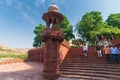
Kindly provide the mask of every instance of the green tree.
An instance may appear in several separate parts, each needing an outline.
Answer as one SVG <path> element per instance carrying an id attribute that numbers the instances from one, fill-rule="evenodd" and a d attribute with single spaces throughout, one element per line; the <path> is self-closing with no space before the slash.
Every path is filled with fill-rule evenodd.
<path id="1" fill-rule="evenodd" d="M 63 14 L 64 20 L 61 22 L 60 27 L 62 30 L 63 30 L 65 39 L 68 41 L 73 38 L 74 38 L 73 31 L 73 27 L 74 26 L 70 25 L 70 23 L 66 16 L 64 15 Z M 35 35 L 33 46 L 36 47 L 40 47 L 38 46 L 42 45 L 41 35 L 43 35 L 41 33 L 45 27 L 45 25 L 40 24 L 38 27 L 37 25 L 34 31 L 34 32 L 36 36 Z"/>
<path id="2" fill-rule="evenodd" d="M 107 20 L 106 21 L 109 26 L 111 26 L 116 27 L 120 29 L 120 13 L 116 13 L 118 14 L 111 14 L 109 15 Z"/>
<path id="3" fill-rule="evenodd" d="M 100 29 L 96 31 L 92 31 L 90 32 L 92 40 L 93 39 L 95 39 L 95 36 L 101 37 L 99 36 L 103 35 L 109 40 L 111 35 L 113 35 L 115 39 L 116 38 L 120 35 L 120 29 L 118 29 L 118 28 L 106 25 L 106 27 L 101 27 Z M 91 35 L 94 34 L 96 35 Z"/>
<path id="4" fill-rule="evenodd" d="M 64 19 L 60 24 L 61 29 L 63 30 L 65 39 L 68 41 L 73 38 L 74 38 L 73 30 L 73 26 L 69 24 L 71 23 L 69 22 L 68 18 L 64 15 L 63 14 Z"/>
<path id="5" fill-rule="evenodd" d="M 78 33 L 83 36 L 82 37 L 85 41 L 85 38 L 87 42 L 88 41 L 91 39 L 91 35 L 97 35 L 94 33 L 90 34 L 92 30 L 93 31 L 97 31 L 97 30 L 105 25 L 102 17 L 100 12 L 96 11 L 90 11 L 92 12 L 87 12 L 84 16 L 83 14 L 82 20 L 77 22 L 76 26 L 78 30 Z"/>
<path id="6" fill-rule="evenodd" d="M 40 47 L 38 46 L 42 45 L 42 41 L 41 38 L 43 29 L 45 29 L 45 25 L 39 24 L 40 25 L 36 26 L 34 32 L 36 36 L 35 36 L 33 44 L 34 47 Z"/>

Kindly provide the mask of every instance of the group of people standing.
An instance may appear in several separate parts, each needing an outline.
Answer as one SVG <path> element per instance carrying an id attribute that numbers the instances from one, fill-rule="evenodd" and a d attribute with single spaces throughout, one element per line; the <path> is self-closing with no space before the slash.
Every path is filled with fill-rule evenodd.
<path id="1" fill-rule="evenodd" d="M 100 45 L 99 42 L 100 41 L 98 37 L 97 36 L 95 42 L 96 50 L 98 57 L 103 57 L 103 53 L 104 54 L 108 62 L 111 63 L 114 59 L 114 62 L 118 63 L 119 55 L 118 55 L 120 52 L 120 48 L 118 48 L 115 46 L 111 44 L 112 39 L 113 41 L 113 36 L 110 37 L 110 41 L 106 41 L 108 40 L 103 36 L 101 36 L 101 41 L 103 46 Z M 84 55 L 87 56 L 88 47 L 85 43 L 83 46 Z M 113 59 L 113 60 L 112 61 L 112 59 Z"/>
<path id="2" fill-rule="evenodd" d="M 113 45 L 109 45 L 111 46 L 107 46 L 103 48 L 103 53 L 105 54 L 105 58 L 106 57 L 108 62 L 111 63 L 113 60 L 111 59 L 115 59 L 114 60 L 114 62 L 118 63 L 119 55 L 118 54 L 120 53 L 119 49 L 115 46 Z M 113 57 L 114 58 L 112 58 L 112 57 Z"/>

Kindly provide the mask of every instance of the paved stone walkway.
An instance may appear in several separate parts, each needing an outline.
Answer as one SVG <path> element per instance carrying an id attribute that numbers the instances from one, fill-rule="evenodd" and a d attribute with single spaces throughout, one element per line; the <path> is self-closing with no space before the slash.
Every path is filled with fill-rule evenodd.
<path id="1" fill-rule="evenodd" d="M 21 62 L 17 63 L 13 63 L 9 64 L 0 65 L 0 80 L 44 80 L 42 76 L 43 64 L 42 63 L 32 62 Z M 64 78 L 60 77 L 56 80 L 79 80 L 77 79 Z"/>
<path id="2" fill-rule="evenodd" d="M 14 63 L 10 64 L 0 65 L 0 80 L 44 80 L 42 76 L 43 64 L 34 62 L 24 62 L 26 63 L 21 62 L 19 63 Z"/>

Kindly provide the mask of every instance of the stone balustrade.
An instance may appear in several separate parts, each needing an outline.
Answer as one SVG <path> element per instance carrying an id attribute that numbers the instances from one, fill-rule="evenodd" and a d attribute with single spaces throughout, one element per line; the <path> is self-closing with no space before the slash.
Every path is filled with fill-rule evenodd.
<path id="1" fill-rule="evenodd" d="M 29 50 L 28 53 L 28 61 L 34 61 L 39 62 L 43 62 L 43 57 L 44 51 L 44 47 L 40 47 L 42 48 L 37 48 Z"/>
<path id="2" fill-rule="evenodd" d="M 120 38 L 116 39 L 114 39 L 111 43 L 114 45 L 116 45 L 120 44 Z"/>
<path id="3" fill-rule="evenodd" d="M 43 58 L 44 52 L 45 47 L 41 47 L 39 48 L 35 48 L 28 51 L 28 61 L 34 61 L 39 62 L 43 62 Z M 65 39 L 60 45 L 59 54 L 60 52 L 60 65 L 62 63 L 64 59 L 67 54 L 68 50 L 69 52 L 70 46 L 69 41 L 68 43 Z"/>

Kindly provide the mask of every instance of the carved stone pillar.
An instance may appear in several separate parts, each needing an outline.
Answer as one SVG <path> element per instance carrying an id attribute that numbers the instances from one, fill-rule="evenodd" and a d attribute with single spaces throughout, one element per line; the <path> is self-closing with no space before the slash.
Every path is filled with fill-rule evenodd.
<path id="1" fill-rule="evenodd" d="M 57 28 L 60 27 L 59 24 L 63 19 L 63 18 L 62 14 L 59 13 L 57 8 L 56 5 L 52 4 L 49 8 L 47 13 L 44 13 L 42 19 L 43 17 L 43 19 L 46 23 L 47 28 L 44 29 L 42 33 L 42 41 L 45 42 L 45 50 L 43 59 L 44 63 L 43 77 L 49 79 L 49 80 L 53 80 L 58 77 L 60 76 L 60 53 L 59 54 L 60 43 L 62 42 L 64 38 L 64 34 L 60 28 Z M 51 24 L 52 24 L 52 27 L 48 26 Z M 57 27 L 55 27 L 56 25 Z"/>
<path id="2" fill-rule="evenodd" d="M 44 78 L 50 79 L 54 79 L 60 76 L 60 72 L 59 68 L 60 70 L 59 61 L 59 43 L 54 42 L 50 42 L 46 44 L 46 47 L 44 57 L 44 67 L 43 74 Z"/>

